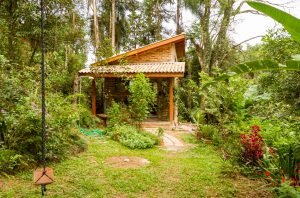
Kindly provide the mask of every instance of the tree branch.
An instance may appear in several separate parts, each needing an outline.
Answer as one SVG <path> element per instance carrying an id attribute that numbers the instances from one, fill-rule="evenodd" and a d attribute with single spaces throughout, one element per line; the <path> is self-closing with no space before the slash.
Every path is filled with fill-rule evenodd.
<path id="1" fill-rule="evenodd" d="M 240 12 L 236 15 L 242 14 L 249 13 L 257 15 L 261 15 L 266 16 L 260 12 L 259 12 L 255 10 L 245 10 Z"/>
<path id="2" fill-rule="evenodd" d="M 242 45 L 242 44 L 257 38 L 264 37 L 263 35 L 259 35 L 259 36 L 252 37 L 248 39 L 241 42 L 240 43 L 233 46 L 231 47 L 235 48 L 241 45 Z"/>

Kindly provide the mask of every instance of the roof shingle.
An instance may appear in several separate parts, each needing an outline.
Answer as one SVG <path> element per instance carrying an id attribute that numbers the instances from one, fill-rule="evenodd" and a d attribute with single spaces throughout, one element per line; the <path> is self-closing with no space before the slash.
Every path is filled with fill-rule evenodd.
<path id="1" fill-rule="evenodd" d="M 184 73 L 185 69 L 185 63 L 183 62 L 156 62 L 154 63 L 136 63 L 124 65 L 111 65 L 94 67 L 90 68 L 86 68 L 79 71 L 79 74 L 96 73 L 96 74 L 121 73 L 126 73 L 130 74 L 139 73 Z"/>

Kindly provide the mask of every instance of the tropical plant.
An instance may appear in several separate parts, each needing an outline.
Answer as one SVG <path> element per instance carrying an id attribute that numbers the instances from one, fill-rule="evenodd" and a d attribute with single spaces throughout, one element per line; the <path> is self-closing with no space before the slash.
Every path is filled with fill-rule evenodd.
<path id="1" fill-rule="evenodd" d="M 284 26 L 284 27 L 291 35 L 296 41 L 300 42 L 300 19 L 296 18 L 296 17 L 289 14 L 273 6 L 260 2 L 251 1 L 247 1 L 248 5 L 261 12 L 269 16 L 276 21 Z"/>
<path id="2" fill-rule="evenodd" d="M 259 133 L 261 130 L 261 128 L 259 126 L 255 125 L 251 127 L 251 133 L 249 134 L 241 134 L 241 136 L 240 140 L 242 145 L 244 149 L 242 154 L 243 158 L 246 162 L 251 164 L 254 165 L 258 165 L 258 160 L 262 158 L 263 156 L 263 149 L 264 143 L 262 137 Z"/>
<path id="3" fill-rule="evenodd" d="M 203 85 L 203 89 L 210 85 L 219 81 L 222 81 L 234 76 L 235 76 L 251 72 L 264 71 L 277 70 L 281 70 L 300 71 L 300 55 L 295 55 L 292 60 L 288 60 L 285 64 L 278 63 L 274 61 L 268 60 L 262 60 L 243 63 L 239 64 L 235 66 L 231 67 L 227 73 L 219 76 L 213 82 Z M 300 42 L 300 19 L 297 18 L 279 9 L 267 4 L 261 2 L 247 1 L 248 4 L 255 9 L 264 13 L 283 25 L 286 30 L 290 33 L 292 37 L 295 41 Z"/>

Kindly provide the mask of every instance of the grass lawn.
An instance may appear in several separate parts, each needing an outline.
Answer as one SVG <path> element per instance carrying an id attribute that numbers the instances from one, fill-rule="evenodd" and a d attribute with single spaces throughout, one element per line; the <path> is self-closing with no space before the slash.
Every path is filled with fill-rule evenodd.
<path id="1" fill-rule="evenodd" d="M 119 197 L 271 197 L 270 193 L 265 192 L 260 189 L 261 182 L 250 180 L 240 176 L 234 179 L 225 177 L 222 173 L 222 166 L 224 162 L 218 152 L 211 146 L 198 143 L 186 151 L 176 152 L 167 151 L 160 148 L 156 148 L 144 150 L 131 150 L 115 142 L 108 140 L 102 140 L 98 138 L 87 138 L 88 150 L 78 155 L 54 165 L 56 183 L 47 186 L 47 196 L 50 197 Z M 32 172 L 28 171 L 6 179 L 0 179 L 0 197 L 40 197 L 40 188 L 32 184 Z M 105 163 L 105 159 L 113 156 L 136 156 L 148 159 L 152 163 L 145 167 L 132 169 L 118 168 L 114 168 Z M 190 140 L 193 138 L 185 136 L 184 140 Z"/>

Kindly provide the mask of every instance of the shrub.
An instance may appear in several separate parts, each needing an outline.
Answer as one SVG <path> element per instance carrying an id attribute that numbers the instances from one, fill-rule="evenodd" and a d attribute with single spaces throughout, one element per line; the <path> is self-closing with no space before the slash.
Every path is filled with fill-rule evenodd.
<path id="1" fill-rule="evenodd" d="M 159 138 L 158 138 L 154 135 L 147 132 L 141 131 L 136 128 L 136 127 L 128 125 L 117 125 L 110 130 L 109 134 L 111 138 L 132 149 L 141 149 L 150 148 L 159 143 Z"/>
<path id="2" fill-rule="evenodd" d="M 149 111 L 149 106 L 154 104 L 156 97 L 156 93 L 152 88 L 152 86 L 148 78 L 147 78 L 142 74 L 138 74 L 131 82 L 130 86 L 129 87 L 130 97 L 129 95 L 130 108 L 129 110 L 131 114 L 133 121 L 137 123 L 136 124 L 140 125 L 140 123 L 148 117 Z"/>
<path id="3" fill-rule="evenodd" d="M 115 127 L 113 126 L 127 124 L 131 122 L 130 120 L 130 116 L 126 107 L 125 106 L 120 104 L 113 101 L 109 109 L 108 107 L 107 113 L 109 120 L 108 124 L 108 128 Z"/>
<path id="4" fill-rule="evenodd" d="M 278 187 L 275 189 L 277 193 L 280 198 L 297 198 L 299 197 L 299 193 L 295 188 L 291 186 L 287 183 L 283 183 L 280 187 Z"/>
<path id="5" fill-rule="evenodd" d="M 199 130 L 200 132 L 198 133 L 198 137 L 207 139 L 212 140 L 215 145 L 217 145 L 222 141 L 221 136 L 219 132 L 219 129 L 216 127 L 212 125 L 201 125 L 199 126 Z"/>
<path id="6" fill-rule="evenodd" d="M 4 160 L 5 164 L 10 163 L 11 166 L 7 165 L 2 170 L 8 173 L 11 173 L 16 170 L 20 164 L 21 160 L 25 163 L 37 162 L 41 160 L 41 146 L 42 142 L 41 133 L 41 128 L 40 99 L 33 96 L 29 96 L 20 99 L 13 111 L 6 112 L 4 116 L 2 115 L 0 122 L 2 123 L 1 126 L 5 126 L 5 131 L 2 132 L 4 141 L 0 145 L 7 155 Z M 68 99 L 57 94 L 49 94 L 47 98 L 46 127 L 47 136 L 46 143 L 47 150 L 46 157 L 48 161 L 57 161 L 72 153 L 84 150 L 85 144 L 79 136 L 80 133 L 75 128 L 79 119 L 80 109 L 70 101 Z"/>
<path id="7" fill-rule="evenodd" d="M 21 167 L 25 167 L 27 165 L 24 160 L 24 157 L 16 152 L 12 150 L 4 149 L 0 149 L 0 175 L 13 174 L 15 171 Z"/>
<path id="8" fill-rule="evenodd" d="M 161 137 L 164 135 L 164 129 L 160 127 L 159 127 L 156 132 L 158 137 L 160 138 Z"/>
<path id="9" fill-rule="evenodd" d="M 253 165 L 257 165 L 258 160 L 262 158 L 263 156 L 263 145 L 264 143 L 262 138 L 260 134 L 258 133 L 262 130 L 261 129 L 259 126 L 255 125 L 251 127 L 251 132 L 248 136 L 248 134 L 241 134 L 240 140 L 242 145 L 244 149 L 242 156 L 243 156 L 243 160 L 244 160 L 251 163 Z"/>

